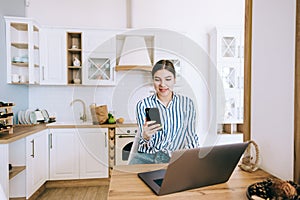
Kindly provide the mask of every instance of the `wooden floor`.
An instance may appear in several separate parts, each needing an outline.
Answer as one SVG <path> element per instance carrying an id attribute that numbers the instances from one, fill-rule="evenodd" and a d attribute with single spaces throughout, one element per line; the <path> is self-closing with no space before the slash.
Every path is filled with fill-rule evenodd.
<path id="1" fill-rule="evenodd" d="M 104 186 L 99 186 L 79 187 L 73 187 L 53 188 L 47 188 L 36 200 L 87 200 L 106 200 L 107 198 L 108 190 L 109 186 L 107 185 L 102 185 Z"/>

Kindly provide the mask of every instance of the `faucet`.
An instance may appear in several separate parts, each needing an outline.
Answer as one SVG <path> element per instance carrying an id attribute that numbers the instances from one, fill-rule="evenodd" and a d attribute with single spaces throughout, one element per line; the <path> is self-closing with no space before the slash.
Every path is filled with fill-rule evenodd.
<path id="1" fill-rule="evenodd" d="M 84 122 L 88 121 L 87 120 L 86 107 L 86 106 L 83 100 L 79 99 L 77 99 L 73 100 L 70 104 L 70 106 L 74 105 L 72 104 L 76 102 L 81 102 L 83 107 L 83 113 L 81 117 L 80 115 L 80 119 Z"/>

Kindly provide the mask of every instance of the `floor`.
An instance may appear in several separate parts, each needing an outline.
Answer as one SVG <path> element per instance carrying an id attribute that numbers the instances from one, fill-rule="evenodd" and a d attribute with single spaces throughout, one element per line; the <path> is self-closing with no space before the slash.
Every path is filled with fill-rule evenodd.
<path id="1" fill-rule="evenodd" d="M 102 185 L 104 186 L 99 186 L 79 187 L 74 187 L 54 188 L 47 188 L 36 200 L 87 200 L 91 200 L 95 199 L 100 200 L 106 200 L 109 186 L 107 185 Z"/>

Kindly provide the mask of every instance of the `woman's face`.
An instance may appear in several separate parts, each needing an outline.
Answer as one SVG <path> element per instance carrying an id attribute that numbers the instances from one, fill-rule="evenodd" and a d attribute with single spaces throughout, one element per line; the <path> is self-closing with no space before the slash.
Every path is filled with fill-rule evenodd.
<path id="1" fill-rule="evenodd" d="M 153 78 L 154 80 L 154 87 L 159 97 L 167 97 L 170 95 L 172 95 L 172 93 L 174 86 L 175 82 L 175 78 L 173 74 L 169 71 L 165 69 L 163 69 L 156 71 Z"/>

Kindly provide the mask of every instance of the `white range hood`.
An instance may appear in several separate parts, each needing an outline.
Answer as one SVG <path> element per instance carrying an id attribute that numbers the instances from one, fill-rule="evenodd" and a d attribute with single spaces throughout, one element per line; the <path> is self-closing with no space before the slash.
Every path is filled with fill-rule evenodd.
<path id="1" fill-rule="evenodd" d="M 153 41 L 153 37 L 152 35 L 149 39 L 149 36 L 145 36 L 125 35 L 127 36 L 119 37 L 120 44 L 119 45 L 119 51 L 117 48 L 117 63 L 116 70 L 142 69 L 147 70 L 151 70 L 151 69 L 153 65 L 153 44 L 152 46 Z"/>

